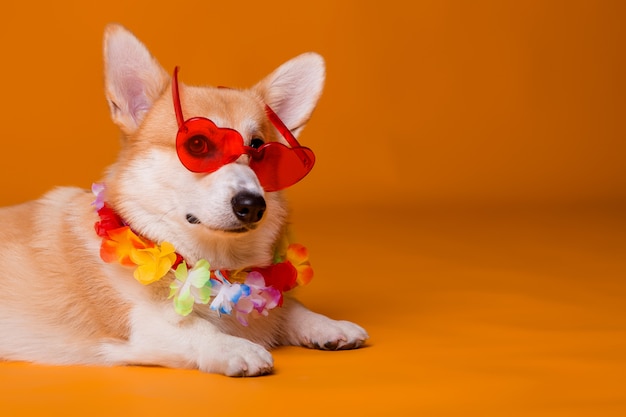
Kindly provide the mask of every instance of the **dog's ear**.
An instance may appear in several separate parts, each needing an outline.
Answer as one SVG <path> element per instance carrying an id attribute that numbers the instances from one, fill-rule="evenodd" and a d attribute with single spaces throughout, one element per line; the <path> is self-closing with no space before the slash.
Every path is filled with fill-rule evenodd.
<path id="1" fill-rule="evenodd" d="M 322 92 L 325 78 L 325 63 L 321 56 L 313 52 L 309 52 L 298 56 L 286 62 L 255 86 L 254 89 L 278 115 L 296 137 L 307 122 L 316 106 Z"/>
<path id="2" fill-rule="evenodd" d="M 105 90 L 113 121 L 127 135 L 134 133 L 137 129 L 154 102 L 162 93 L 169 83 L 169 76 L 144 45 L 131 33 L 123 27 L 116 24 L 112 24 L 106 27 L 104 38 Z"/>

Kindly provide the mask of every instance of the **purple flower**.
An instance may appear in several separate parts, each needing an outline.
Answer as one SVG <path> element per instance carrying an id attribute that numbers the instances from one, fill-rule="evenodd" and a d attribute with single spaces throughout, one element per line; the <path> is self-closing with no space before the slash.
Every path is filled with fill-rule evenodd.
<path id="1" fill-rule="evenodd" d="M 101 183 L 93 183 L 91 189 L 96 198 L 92 204 L 96 209 L 96 211 L 98 211 L 104 207 L 104 195 L 105 185 Z"/>

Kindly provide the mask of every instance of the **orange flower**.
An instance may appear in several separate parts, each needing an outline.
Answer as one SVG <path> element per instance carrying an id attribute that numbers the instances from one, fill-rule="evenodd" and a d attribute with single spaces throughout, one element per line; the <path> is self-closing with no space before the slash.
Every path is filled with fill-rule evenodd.
<path id="1" fill-rule="evenodd" d="M 297 281 L 299 285 L 306 285 L 313 279 L 313 270 L 310 264 L 308 252 L 307 248 L 301 244 L 293 243 L 288 246 L 286 253 L 286 259 L 294 266 L 297 271 Z"/>
<path id="2" fill-rule="evenodd" d="M 134 249 L 146 249 L 154 246 L 153 243 L 145 241 L 138 236 L 127 226 L 107 231 L 108 238 L 104 238 L 102 242 L 100 251 L 101 257 L 105 262 L 118 262 L 126 266 L 132 266 L 136 265 L 130 258 L 131 251 Z"/>

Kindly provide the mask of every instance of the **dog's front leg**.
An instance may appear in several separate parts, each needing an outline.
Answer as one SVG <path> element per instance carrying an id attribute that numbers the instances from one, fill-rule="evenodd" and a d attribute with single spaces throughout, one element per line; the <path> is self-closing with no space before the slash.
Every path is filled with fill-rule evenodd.
<path id="1" fill-rule="evenodd" d="M 271 373 L 273 366 L 273 358 L 265 348 L 248 340 L 223 333 L 215 325 L 204 319 L 194 315 L 183 317 L 176 315 L 169 305 L 165 308 L 135 308 L 131 315 L 131 330 L 128 340 L 124 341 L 107 342 L 103 344 L 100 351 L 104 362 L 111 365 L 156 365 L 177 368 L 197 368 L 204 372 L 224 374 L 230 376 L 255 376 Z"/>
<path id="2" fill-rule="evenodd" d="M 351 322 L 334 320 L 320 314 L 311 311 L 294 299 L 286 299 L 284 308 L 288 310 L 285 315 L 286 319 L 287 335 L 287 344 L 296 345 L 325 350 L 332 350 L 353 349 L 361 347 L 369 337 L 366 331 L 361 327 Z"/>

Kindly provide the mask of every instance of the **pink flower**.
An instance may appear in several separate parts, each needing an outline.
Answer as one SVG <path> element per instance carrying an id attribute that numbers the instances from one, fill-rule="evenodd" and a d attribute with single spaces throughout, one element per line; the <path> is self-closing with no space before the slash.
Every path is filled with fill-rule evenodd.
<path id="1" fill-rule="evenodd" d="M 240 323 L 247 326 L 248 324 L 248 318 L 250 314 L 255 314 L 252 316 L 267 316 L 270 310 L 278 306 L 282 301 L 282 293 L 274 287 L 266 286 L 263 276 L 259 271 L 251 271 L 247 276 L 244 284 L 248 289 L 247 294 L 239 299 L 234 308 L 236 316 Z"/>

